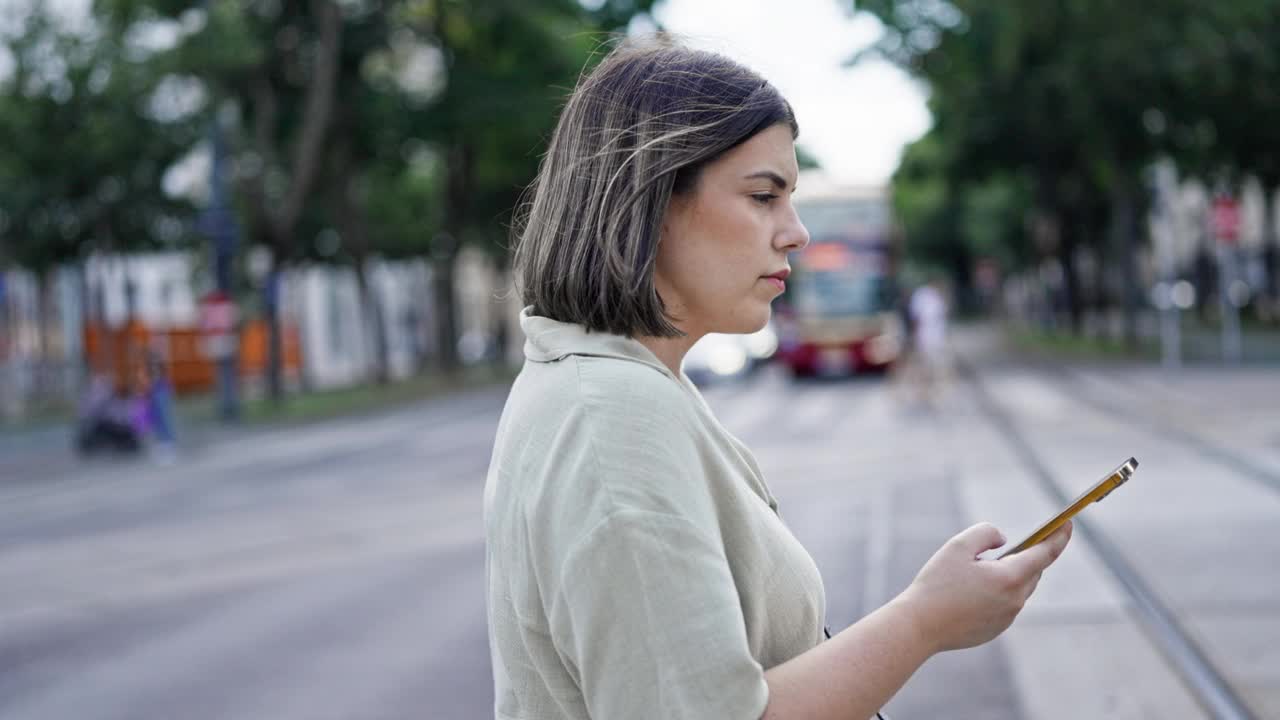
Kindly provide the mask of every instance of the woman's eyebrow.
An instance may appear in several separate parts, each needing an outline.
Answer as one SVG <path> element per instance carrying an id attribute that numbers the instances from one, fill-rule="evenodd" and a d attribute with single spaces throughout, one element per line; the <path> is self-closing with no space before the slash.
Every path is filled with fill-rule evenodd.
<path id="1" fill-rule="evenodd" d="M 778 190 L 785 190 L 787 187 L 787 182 L 782 176 L 775 172 L 767 170 L 762 170 L 746 175 L 744 179 L 756 179 L 761 178 L 768 179 Z"/>

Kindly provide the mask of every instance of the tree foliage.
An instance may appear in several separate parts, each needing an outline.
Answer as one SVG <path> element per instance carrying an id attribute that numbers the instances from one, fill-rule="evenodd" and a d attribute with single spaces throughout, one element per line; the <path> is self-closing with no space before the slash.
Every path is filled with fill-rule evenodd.
<path id="1" fill-rule="evenodd" d="M 166 0 L 92 0 L 90 16 L 76 30 L 61 29 L 34 0 L 21 26 L 3 38 L 16 70 L 0 82 L 0 134 L 21 140 L 0 151 L 0 259 L 42 268 L 77 257 L 92 246 L 124 251 L 141 246 L 207 242 L 195 232 L 200 194 L 174 196 L 164 191 L 165 172 L 208 152 L 211 126 L 225 139 L 233 204 L 244 243 L 269 249 L 272 267 L 259 305 L 278 339 L 272 280 L 286 264 L 306 259 L 352 263 L 363 286 L 367 258 L 421 256 L 433 259 L 444 364 L 451 364 L 455 346 L 452 267 L 462 244 L 478 244 L 503 260 L 511 210 L 534 174 L 560 105 L 607 39 L 650 8 L 654 0 L 248 0 L 241 2 Z M 372 296 L 366 292 L 374 327 L 381 327 Z M 277 362 L 273 362 L 269 387 L 279 389 Z"/>
<path id="2" fill-rule="evenodd" d="M 186 220 L 191 209 L 186 201 L 166 195 L 162 189 L 163 174 L 196 140 L 189 117 L 168 105 L 168 98 L 184 93 L 182 81 L 164 82 L 164 76 L 131 57 L 120 36 L 104 31 L 88 34 L 69 31 L 39 3 L 3 41 L 13 63 L 11 73 L 0 81 L 0 136 L 7 139 L 0 154 L 0 257 L 40 272 L 74 259 L 95 248 L 120 250 L 181 244 L 190 234 Z"/>
<path id="3" fill-rule="evenodd" d="M 985 3 L 974 0 L 858 0 L 848 5 L 872 13 L 884 23 L 885 34 L 865 55 L 883 56 L 929 83 L 935 127 L 909 151 L 895 181 L 899 208 L 917 252 L 941 260 L 975 252 L 1000 258 L 1010 269 L 1056 252 L 1064 267 L 1073 319 L 1078 320 L 1082 302 L 1073 264 L 1077 248 L 1088 247 L 1113 259 L 1131 288 L 1135 255 L 1141 241 L 1138 221 L 1147 200 L 1142 171 L 1158 156 L 1171 156 L 1187 169 L 1204 173 L 1254 173 L 1274 188 L 1280 154 L 1280 123 L 1260 121 L 1280 112 L 1274 78 L 1280 62 L 1280 47 L 1273 40 L 1280 27 L 1280 5 L 1266 0 L 1245 0 L 1207 5 L 1186 0 L 1124 5 L 1094 0 Z M 1030 228 L 1048 228 L 1036 239 Z M 1132 306 L 1133 296 L 1119 297 Z"/>

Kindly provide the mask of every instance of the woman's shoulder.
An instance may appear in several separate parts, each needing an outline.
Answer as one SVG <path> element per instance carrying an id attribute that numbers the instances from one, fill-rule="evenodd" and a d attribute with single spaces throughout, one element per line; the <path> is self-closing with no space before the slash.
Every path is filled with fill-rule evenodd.
<path id="1" fill-rule="evenodd" d="M 500 430 L 495 459 L 508 475 L 519 475 L 519 481 L 499 485 L 505 500 L 519 503 L 526 521 L 546 543 L 562 549 L 576 542 L 595 525 L 618 513 L 668 515 L 702 523 L 712 516 L 702 475 L 693 399 L 676 379 L 644 364 L 609 358 L 578 356 L 526 369 L 508 401 L 518 403 L 520 420 Z"/>
<path id="2" fill-rule="evenodd" d="M 578 356 L 576 362 L 578 395 L 589 411 L 622 418 L 640 418 L 658 416 L 674 419 L 688 417 L 694 408 L 692 395 L 666 371 L 648 363 L 605 357 Z"/>
<path id="3" fill-rule="evenodd" d="M 605 357 L 572 356 L 556 362 L 526 365 L 509 394 L 498 438 L 500 447 L 512 441 L 538 456 L 548 454 L 562 459 L 582 453 L 612 457 L 640 452 L 648 454 L 678 454 L 688 459 L 699 428 L 695 399 L 675 378 L 645 363 Z"/>
<path id="4" fill-rule="evenodd" d="M 669 414 L 693 410 L 693 398 L 672 375 L 648 363 L 617 358 L 586 355 L 572 355 L 554 362 L 528 363 L 518 377 L 509 398 L 528 401 L 545 408 L 585 407 L 594 412 L 633 414 L 651 412 Z"/>

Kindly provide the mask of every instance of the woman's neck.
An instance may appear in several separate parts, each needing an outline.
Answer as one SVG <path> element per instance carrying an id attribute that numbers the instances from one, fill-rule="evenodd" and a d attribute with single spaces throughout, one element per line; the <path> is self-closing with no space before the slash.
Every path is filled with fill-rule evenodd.
<path id="1" fill-rule="evenodd" d="M 689 333 L 679 337 L 636 337 L 637 341 L 648 349 L 675 375 L 679 377 L 683 359 L 690 348 L 701 338 L 702 334 Z"/>

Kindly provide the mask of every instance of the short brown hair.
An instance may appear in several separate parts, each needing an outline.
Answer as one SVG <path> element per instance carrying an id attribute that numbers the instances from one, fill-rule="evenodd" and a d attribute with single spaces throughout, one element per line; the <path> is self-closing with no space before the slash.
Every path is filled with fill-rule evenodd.
<path id="1" fill-rule="evenodd" d="M 666 37 L 622 41 L 592 72 L 583 75 L 564 108 L 531 191 L 532 199 L 521 211 L 516 226 L 514 274 L 522 300 L 535 314 L 601 331 L 628 336 L 679 337 L 656 290 L 653 276 L 662 221 L 672 195 L 692 190 L 702 167 L 769 127 L 785 123 L 798 136 L 794 112 L 778 91 L 749 69 L 719 54 L 692 49 Z"/>

